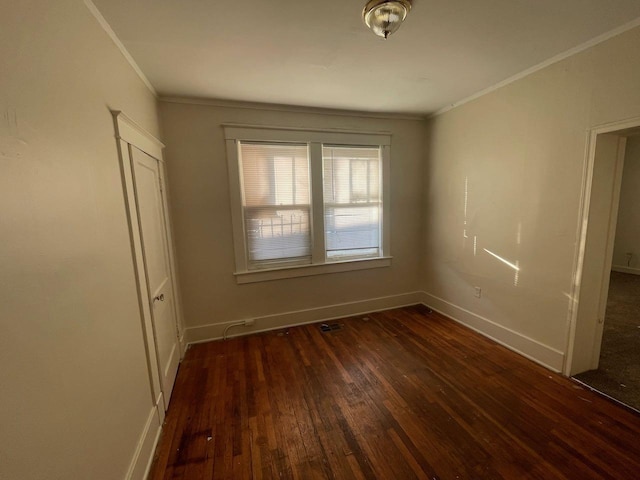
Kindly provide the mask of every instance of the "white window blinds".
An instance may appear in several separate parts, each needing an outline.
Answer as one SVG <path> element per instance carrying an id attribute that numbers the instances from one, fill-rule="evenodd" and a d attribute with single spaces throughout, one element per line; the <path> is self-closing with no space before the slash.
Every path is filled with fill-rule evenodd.
<path id="1" fill-rule="evenodd" d="M 380 255 L 382 209 L 381 154 L 379 147 L 352 147 L 323 145 L 323 185 L 325 222 L 325 242 L 327 259 L 374 256 Z"/>
<path id="2" fill-rule="evenodd" d="M 304 144 L 290 144 L 239 142 L 239 151 L 242 194 L 242 201 L 248 268 L 253 269 L 275 263 L 289 262 L 294 263 L 309 263 L 311 258 L 310 213 L 310 182 L 308 146 Z"/>

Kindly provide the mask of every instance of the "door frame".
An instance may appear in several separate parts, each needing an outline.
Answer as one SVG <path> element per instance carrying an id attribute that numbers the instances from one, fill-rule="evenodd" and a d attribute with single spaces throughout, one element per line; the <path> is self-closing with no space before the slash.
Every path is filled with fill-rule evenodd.
<path id="1" fill-rule="evenodd" d="M 583 178 L 579 211 L 577 233 L 578 244 L 574 261 L 568 320 L 567 345 L 563 373 L 568 376 L 598 367 L 604 323 L 604 315 L 608 293 L 609 278 L 611 267 L 623 170 L 627 132 L 640 128 L 640 116 L 630 119 L 605 124 L 588 129 L 583 170 Z M 614 165 L 613 189 L 609 211 L 607 241 L 604 250 L 598 251 L 596 257 L 586 258 L 589 216 L 594 182 L 594 171 L 596 159 L 596 147 L 598 135 L 611 134 L 618 136 L 618 150 Z M 592 285 L 585 287 L 582 283 L 586 260 L 601 263 L 603 267 L 601 278 Z M 596 296 L 599 298 L 597 312 L 587 312 L 580 304 L 580 297 Z M 576 341 L 577 329 L 586 329 L 594 340 L 592 345 L 585 345 Z M 576 360 L 580 357 L 587 358 L 587 362 Z"/>
<path id="2" fill-rule="evenodd" d="M 145 347 L 150 385 L 151 398 L 162 424 L 166 409 L 155 342 L 152 318 L 152 308 L 149 297 L 144 258 L 144 250 L 140 230 L 140 222 L 137 207 L 131 148 L 137 148 L 158 161 L 161 184 L 161 194 L 168 253 L 176 323 L 176 334 L 178 342 L 180 359 L 182 359 L 185 351 L 183 318 L 176 273 L 174 250 L 170 217 L 167 203 L 165 165 L 162 153 L 165 145 L 137 124 L 122 112 L 112 111 L 120 163 L 134 269 L 136 280 L 142 330 Z"/>

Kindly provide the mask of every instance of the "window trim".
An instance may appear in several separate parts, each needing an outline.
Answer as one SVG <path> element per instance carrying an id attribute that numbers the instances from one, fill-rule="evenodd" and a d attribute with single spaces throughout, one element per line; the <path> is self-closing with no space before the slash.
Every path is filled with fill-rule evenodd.
<path id="1" fill-rule="evenodd" d="M 235 262 L 234 275 L 238 284 L 374 268 L 391 266 L 390 199 L 390 156 L 391 136 L 390 132 L 376 132 L 329 129 L 316 129 L 233 124 L 223 124 L 227 156 Z M 311 263 L 294 265 L 279 265 L 269 268 L 249 270 L 246 255 L 245 225 L 243 220 L 241 183 L 238 150 L 239 141 L 249 142 L 304 143 L 309 144 L 311 193 L 311 236 L 312 242 Z M 325 249 L 323 187 L 323 168 L 322 153 L 322 145 L 369 146 L 380 147 L 382 164 L 382 230 L 380 250 L 380 256 L 367 258 L 352 258 L 341 260 L 327 260 Z"/>

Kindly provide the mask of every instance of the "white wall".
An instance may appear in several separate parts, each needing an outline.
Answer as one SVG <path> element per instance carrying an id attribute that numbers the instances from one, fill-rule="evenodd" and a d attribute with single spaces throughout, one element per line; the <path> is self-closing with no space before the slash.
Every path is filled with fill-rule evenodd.
<path id="1" fill-rule="evenodd" d="M 414 292 L 418 286 L 421 184 L 423 147 L 423 122 L 419 120 L 382 119 L 237 107 L 229 107 L 161 102 L 161 108 L 171 200 L 187 337 L 191 341 L 215 337 L 222 333 L 221 324 L 240 319 L 273 315 L 277 317 L 259 318 L 253 330 L 346 314 L 368 308 L 379 308 L 401 302 L 416 303 L 416 297 L 404 297 L 334 309 L 324 308 L 334 305 Z M 221 123 L 235 123 L 376 131 L 390 131 L 392 135 L 391 160 L 391 246 L 393 262 L 391 267 L 360 271 L 238 285 L 234 277 L 234 258 L 226 152 Z M 319 308 L 323 310 L 282 316 L 283 313 Z M 231 332 L 238 333 L 251 331 L 246 329 Z"/>
<path id="2" fill-rule="evenodd" d="M 430 294 L 430 301 L 449 313 L 506 342 L 555 369 L 560 369 L 567 344 L 568 322 L 573 268 L 577 245 L 577 231 L 587 129 L 604 123 L 640 116 L 640 91 L 637 80 L 640 76 L 640 28 L 636 28 L 432 119 L 427 127 L 430 141 L 425 171 L 423 288 Z M 518 271 L 488 253 L 486 249 L 518 267 Z M 474 286 L 482 287 L 482 298 L 474 297 Z"/>
<path id="3" fill-rule="evenodd" d="M 640 274 L 640 136 L 628 138 L 627 142 L 623 174 L 613 257 L 613 269 L 630 273 Z M 633 253 L 629 263 L 627 253 Z"/>
<path id="4" fill-rule="evenodd" d="M 30 0 L 2 1 L 0 12 L 0 260 L 0 479 L 124 479 L 151 408 L 151 401 L 113 124 L 109 108 L 124 110 L 154 134 L 158 134 L 156 102 L 81 0 Z"/>

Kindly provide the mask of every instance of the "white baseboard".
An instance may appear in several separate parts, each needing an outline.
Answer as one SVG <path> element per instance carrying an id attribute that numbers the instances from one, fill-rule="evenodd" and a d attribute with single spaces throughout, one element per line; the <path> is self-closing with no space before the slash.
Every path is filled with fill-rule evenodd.
<path id="1" fill-rule="evenodd" d="M 156 448 L 161 432 L 162 426 L 158 416 L 158 409 L 154 406 L 151 410 L 139 441 L 128 471 L 126 476 L 126 480 L 143 480 L 147 478 L 152 463 Z"/>
<path id="2" fill-rule="evenodd" d="M 612 265 L 612 270 L 616 272 L 623 273 L 631 274 L 640 275 L 640 269 L 619 265 Z"/>
<path id="3" fill-rule="evenodd" d="M 434 310 L 504 346 L 509 349 L 553 371 L 560 373 L 563 367 L 564 353 L 541 343 L 524 335 L 505 327 L 436 296 L 423 292 L 423 303 Z"/>
<path id="4" fill-rule="evenodd" d="M 256 324 L 252 327 L 242 326 L 235 327 L 229 331 L 228 338 L 236 336 L 262 332 L 277 329 L 357 315 L 422 303 L 423 292 L 411 292 L 401 294 L 333 305 L 264 316 L 254 318 Z M 237 319 L 232 321 L 221 323 L 187 328 L 185 336 L 188 344 L 198 343 L 221 339 L 227 326 L 246 319 Z"/>
<path id="5" fill-rule="evenodd" d="M 420 291 L 396 295 L 303 310 L 294 311 L 254 318 L 255 326 L 238 326 L 229 331 L 228 338 L 237 336 L 346 317 L 421 303 L 489 338 L 519 354 L 555 372 L 562 372 L 565 353 L 554 349 L 537 341 L 433 295 Z M 238 319 L 227 322 L 187 328 L 185 334 L 187 343 L 192 344 L 222 339 L 225 327 L 245 319 Z"/>

